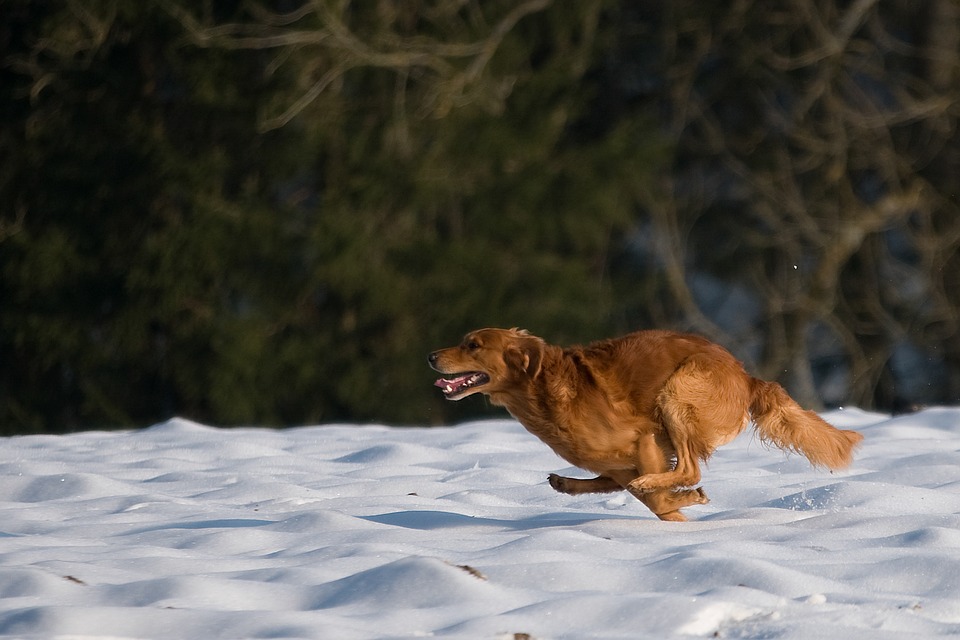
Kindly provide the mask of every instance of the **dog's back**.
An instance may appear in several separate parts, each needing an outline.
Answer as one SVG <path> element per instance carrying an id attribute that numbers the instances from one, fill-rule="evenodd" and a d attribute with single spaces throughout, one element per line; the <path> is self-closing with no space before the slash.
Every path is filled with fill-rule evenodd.
<path id="1" fill-rule="evenodd" d="M 602 377 L 608 392 L 615 390 L 629 398 L 631 404 L 639 414 L 648 415 L 656 406 L 658 395 L 666 381 L 683 362 L 695 354 L 707 355 L 715 360 L 717 364 L 731 370 L 735 374 L 743 371 L 742 366 L 725 349 L 700 336 L 664 330 L 648 330 L 635 332 L 622 337 L 595 342 L 582 349 L 583 356 Z"/>

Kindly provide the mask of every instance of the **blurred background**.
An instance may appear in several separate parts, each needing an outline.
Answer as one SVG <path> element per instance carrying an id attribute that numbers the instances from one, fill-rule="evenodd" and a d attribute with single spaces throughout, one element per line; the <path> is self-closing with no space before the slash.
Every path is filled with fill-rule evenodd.
<path id="1" fill-rule="evenodd" d="M 575 344 L 652 326 L 695 331 L 725 344 L 755 375 L 780 381 L 807 407 L 857 406 L 891 412 L 960 401 L 960 5 L 954 0 L 595 1 L 527 0 L 67 0 L 63 2 L 0 1 L 0 426 L 2 434 L 141 426 L 176 415 L 224 426 L 356 422 L 433 425 L 504 413 L 479 398 L 445 404 L 424 356 L 480 326 L 522 326 L 556 344 Z"/>

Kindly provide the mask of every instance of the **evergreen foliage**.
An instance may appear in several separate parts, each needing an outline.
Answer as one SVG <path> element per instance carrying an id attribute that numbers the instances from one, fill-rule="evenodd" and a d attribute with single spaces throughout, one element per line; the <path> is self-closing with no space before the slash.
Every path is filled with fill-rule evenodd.
<path id="1" fill-rule="evenodd" d="M 956 199 L 938 194 L 955 192 L 957 93 L 955 64 L 922 84 L 913 63 L 933 44 L 925 22 L 901 37 L 914 54 L 890 43 L 885 25 L 904 16 L 900 5 L 877 9 L 852 26 L 859 43 L 834 60 L 845 75 L 825 79 L 823 66 L 802 57 L 815 46 L 817 20 L 843 25 L 853 7 L 797 0 L 769 9 L 684 2 L 315 2 L 80 0 L 64 3 L 13 0 L 0 7 L 0 370 L 0 431 L 7 433 L 143 425 L 177 414 L 216 424 L 281 425 L 339 421 L 442 424 L 485 412 L 482 403 L 445 404 L 433 391 L 424 355 L 478 326 L 523 326 L 557 343 L 584 341 L 649 326 L 693 328 L 718 338 L 771 378 L 784 369 L 818 372 L 809 332 L 828 327 L 841 346 L 823 356 L 872 381 L 846 398 L 887 408 L 904 394 L 893 387 L 892 353 L 905 339 L 936 358 L 944 373 L 932 401 L 949 402 L 960 394 Z M 721 297 L 745 288 L 764 310 L 731 326 L 696 291 L 708 274 Z M 922 182 L 926 194 L 869 227 L 858 213 L 892 194 L 914 193 Z M 860 137 L 837 153 L 816 154 L 839 131 L 825 96 L 847 96 L 845 131 Z M 870 284 L 896 267 L 908 269 L 919 290 Z M 888 123 L 873 100 L 887 95 L 904 122 Z M 859 230 L 861 243 L 832 252 L 829 239 Z M 808 265 L 806 281 L 790 285 L 793 265 Z M 818 82 L 838 89 L 809 97 Z M 922 3 L 931 16 L 945 0 Z M 818 6 L 822 16 L 790 10 Z"/>

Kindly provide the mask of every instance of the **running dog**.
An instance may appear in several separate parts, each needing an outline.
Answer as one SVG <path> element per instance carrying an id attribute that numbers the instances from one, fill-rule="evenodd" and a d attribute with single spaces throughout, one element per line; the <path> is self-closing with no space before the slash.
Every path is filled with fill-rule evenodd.
<path id="1" fill-rule="evenodd" d="M 862 435 L 854 431 L 836 429 L 813 412 L 802 409 L 779 384 L 752 377 L 726 349 L 702 337 L 662 330 L 642 331 L 580 347 L 560 348 L 522 330 L 487 328 L 468 333 L 458 346 L 438 350 L 427 356 L 431 367 L 445 376 L 436 382 L 447 399 L 460 400 L 476 393 L 486 394 L 493 404 L 505 407 L 523 426 L 571 464 L 598 475 L 591 479 L 574 479 L 551 474 L 548 481 L 556 491 L 570 495 L 628 490 L 662 520 L 686 521 L 679 509 L 709 501 L 700 487 L 700 461 L 706 461 L 715 449 L 731 441 L 753 421 L 761 439 L 785 450 L 802 453 L 814 466 L 838 469 L 848 466 Z"/>

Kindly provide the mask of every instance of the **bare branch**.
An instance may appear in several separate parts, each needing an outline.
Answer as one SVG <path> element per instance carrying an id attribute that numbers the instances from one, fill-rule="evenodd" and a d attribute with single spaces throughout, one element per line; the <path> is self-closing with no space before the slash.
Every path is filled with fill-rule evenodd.
<path id="1" fill-rule="evenodd" d="M 263 121 L 262 128 L 269 129 L 284 126 L 311 104 L 329 87 L 333 80 L 356 68 L 367 67 L 387 69 L 406 76 L 413 69 L 423 69 L 433 74 L 433 90 L 426 95 L 425 103 L 435 115 L 443 115 L 454 106 L 470 101 L 475 97 L 467 95 L 468 88 L 477 85 L 504 39 L 524 17 L 545 10 L 554 0 L 528 0 L 514 7 L 488 30 L 484 38 L 471 42 L 450 42 L 421 36 L 402 37 L 390 31 L 365 39 L 358 36 L 346 25 L 341 17 L 350 3 L 311 2 L 290 13 L 275 14 L 256 4 L 252 11 L 257 21 L 249 23 L 232 23 L 209 27 L 200 24 L 191 13 L 172 0 L 164 0 L 162 5 L 168 13 L 180 22 L 194 45 L 206 48 L 284 50 L 314 48 L 319 53 L 331 53 L 332 66 L 280 115 Z M 488 98 L 501 99 L 509 93 L 511 80 L 507 79 L 491 89 L 487 88 Z M 305 28 L 296 26 L 309 19 L 315 20 L 318 26 Z"/>

